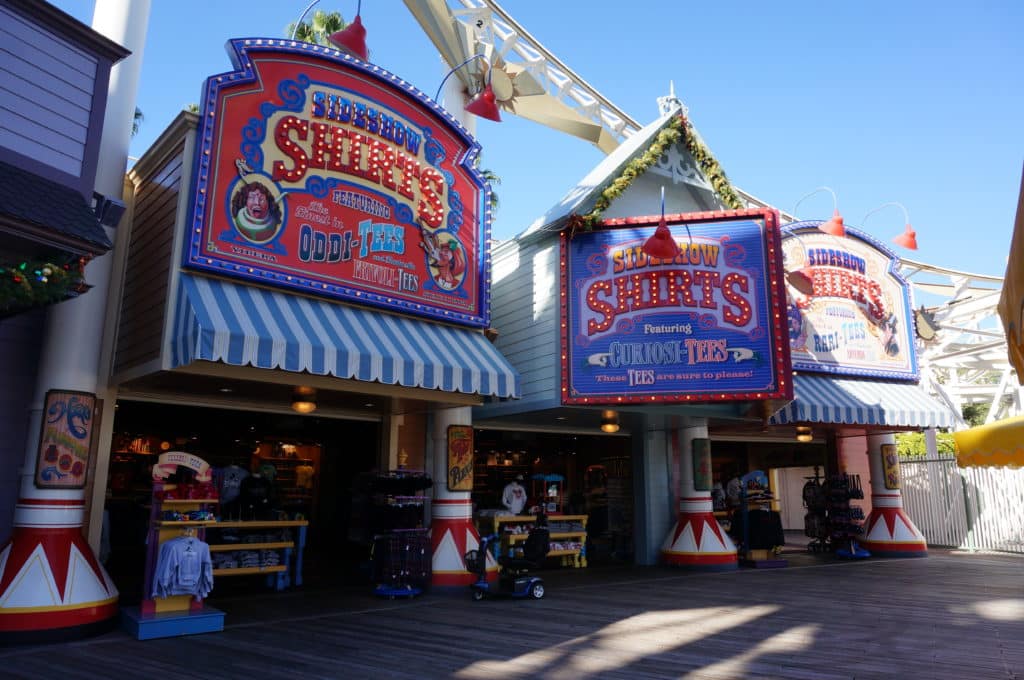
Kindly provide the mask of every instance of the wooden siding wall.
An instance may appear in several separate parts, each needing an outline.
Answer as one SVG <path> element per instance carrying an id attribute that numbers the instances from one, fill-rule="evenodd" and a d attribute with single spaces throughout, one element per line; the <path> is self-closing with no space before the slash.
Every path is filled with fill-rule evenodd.
<path id="1" fill-rule="evenodd" d="M 167 299 L 178 197 L 182 187 L 184 143 L 182 142 L 163 165 L 137 185 L 135 193 L 134 217 L 125 268 L 122 303 L 114 362 L 114 374 L 159 358 Z"/>
<path id="2" fill-rule="evenodd" d="M 560 385 L 560 287 L 559 246 L 557 234 L 539 240 L 532 240 L 525 246 L 515 240 L 497 245 L 493 253 L 492 274 L 491 326 L 500 332 L 496 346 L 520 373 L 523 401 L 559 399 Z"/>
<path id="3" fill-rule="evenodd" d="M 77 177 L 82 176 L 98 65 L 97 58 L 35 25 L 10 9 L 0 6 L 0 134 L 0 146 L 40 162 L 61 172 Z"/>

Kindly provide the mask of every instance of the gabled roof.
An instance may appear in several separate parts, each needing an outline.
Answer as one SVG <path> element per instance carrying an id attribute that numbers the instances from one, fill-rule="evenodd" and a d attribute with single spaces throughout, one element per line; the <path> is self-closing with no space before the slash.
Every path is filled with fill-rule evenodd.
<path id="1" fill-rule="evenodd" d="M 646 153 L 657 140 L 661 132 L 685 115 L 685 109 L 679 100 L 673 98 L 667 100 L 661 116 L 631 136 L 600 162 L 556 204 L 517 237 L 521 239 L 537 232 L 561 229 L 561 223 L 574 214 L 581 215 L 592 211 L 604 191 L 618 179 L 629 165 Z M 694 152 L 701 158 L 693 158 L 695 166 L 707 182 L 708 187 L 714 186 L 716 191 L 723 187 L 733 193 L 716 161 L 704 146 L 694 128 L 687 121 L 685 129 L 692 138 L 687 144 L 685 139 L 679 143 L 690 147 L 695 145 L 699 150 Z M 719 177 L 707 177 L 707 167 L 717 168 Z M 718 201 L 724 203 L 719 193 Z"/>
<path id="2" fill-rule="evenodd" d="M 96 254 L 109 250 L 112 245 L 94 212 L 80 193 L 58 182 L 48 179 L 0 161 L 0 228 L 5 227 L 17 235 L 19 228 L 27 232 L 36 231 L 36 240 L 52 234 L 55 246 L 62 247 L 68 246 Z"/>

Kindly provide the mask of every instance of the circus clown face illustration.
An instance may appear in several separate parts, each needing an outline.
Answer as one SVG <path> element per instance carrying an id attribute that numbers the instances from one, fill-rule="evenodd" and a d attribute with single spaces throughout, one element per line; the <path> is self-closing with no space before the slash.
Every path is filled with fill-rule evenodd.
<path id="1" fill-rule="evenodd" d="M 282 212 L 273 191 L 266 182 L 250 176 L 239 183 L 232 197 L 230 209 L 234 225 L 239 234 L 248 241 L 258 244 L 267 243 L 277 236 L 282 224 Z"/>

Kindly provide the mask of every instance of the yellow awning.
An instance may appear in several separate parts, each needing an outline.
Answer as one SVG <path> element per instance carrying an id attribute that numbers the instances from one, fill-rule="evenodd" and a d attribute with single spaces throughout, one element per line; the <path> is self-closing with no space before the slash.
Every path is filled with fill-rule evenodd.
<path id="1" fill-rule="evenodd" d="M 975 466 L 1004 466 L 1013 468 L 1024 467 L 1024 416 L 1018 416 L 953 433 L 956 446 L 957 464 L 962 467 Z"/>

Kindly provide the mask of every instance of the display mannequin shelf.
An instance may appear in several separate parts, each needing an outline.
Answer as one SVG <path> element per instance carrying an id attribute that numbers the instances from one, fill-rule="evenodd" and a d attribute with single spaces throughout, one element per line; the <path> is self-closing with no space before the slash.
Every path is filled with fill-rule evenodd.
<path id="1" fill-rule="evenodd" d="M 210 465 L 196 456 L 182 452 L 168 452 L 161 455 L 153 468 L 153 486 L 144 581 L 143 599 L 140 606 L 123 608 L 122 621 L 125 628 L 139 640 L 143 640 L 222 631 L 224 613 L 206 605 L 204 601 L 190 595 L 174 595 L 166 597 L 153 597 L 153 585 L 156 577 L 157 559 L 163 544 L 187 533 L 203 541 L 206 527 L 216 524 L 215 520 L 164 520 L 164 512 L 172 510 L 179 513 L 202 511 L 213 513 L 219 502 L 217 498 L 165 498 L 181 491 L 178 485 L 164 481 L 181 468 L 191 470 L 197 483 L 210 484 Z"/>

